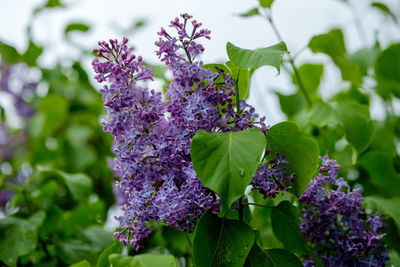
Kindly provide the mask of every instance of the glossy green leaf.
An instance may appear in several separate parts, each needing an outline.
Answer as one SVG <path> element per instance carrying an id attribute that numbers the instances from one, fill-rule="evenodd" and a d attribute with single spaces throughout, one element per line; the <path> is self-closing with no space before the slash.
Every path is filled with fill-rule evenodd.
<path id="1" fill-rule="evenodd" d="M 336 104 L 335 109 L 345 130 L 345 135 L 348 142 L 356 149 L 359 154 L 366 150 L 371 142 L 373 137 L 374 131 L 374 127 L 373 123 L 370 118 L 368 107 L 355 102 L 343 102 Z"/>
<path id="2" fill-rule="evenodd" d="M 117 254 L 112 254 L 109 256 L 109 260 L 113 267 L 178 267 L 177 262 L 175 258 L 171 255 L 166 255 L 146 254 L 142 254 L 134 256 L 125 256 Z"/>
<path id="3" fill-rule="evenodd" d="M 268 130 L 266 138 L 267 138 L 268 149 L 281 155 L 286 157 L 289 163 L 287 173 L 295 172 L 294 181 L 294 193 L 298 196 L 300 196 L 308 186 L 309 182 L 317 170 L 319 153 L 318 145 L 314 140 L 301 134 L 295 123 L 289 122 L 282 122 L 273 126 Z"/>
<path id="4" fill-rule="evenodd" d="M 201 182 L 206 186 L 217 193 L 221 198 L 222 212 L 226 212 L 234 201 L 243 196 L 245 189 L 249 184 L 260 162 L 262 154 L 266 144 L 264 135 L 259 129 L 254 128 L 237 132 L 221 133 L 217 132 L 211 133 L 201 130 L 200 129 L 192 139 L 191 148 L 191 156 L 194 168 Z"/>
<path id="5" fill-rule="evenodd" d="M 247 49 L 243 49 L 236 46 L 229 42 L 228 42 L 226 46 L 228 56 L 231 62 L 237 66 L 242 69 L 254 68 L 255 69 L 260 67 L 269 65 L 275 67 L 279 71 L 283 56 L 287 52 L 287 48 L 285 42 L 281 42 L 273 46 L 251 50 Z"/>
<path id="6" fill-rule="evenodd" d="M 88 32 L 90 30 L 90 26 L 86 25 L 88 24 L 80 23 L 72 23 L 70 24 L 69 24 L 65 27 L 64 34 L 67 34 L 74 31 L 84 32 Z"/>
<path id="7" fill-rule="evenodd" d="M 385 15 L 389 16 L 397 25 L 398 22 L 396 16 L 390 9 L 387 5 L 381 2 L 373 2 L 372 4 L 371 2 L 371 7 L 373 7 L 379 10 Z"/>
<path id="8" fill-rule="evenodd" d="M 31 216 L 28 220 L 10 217 L 7 217 L 0 219 L 0 261 L 1 261 L 10 266 L 16 266 L 18 258 L 31 252 L 36 248 L 38 241 L 38 229 L 42 224 L 44 220 L 46 215 L 44 211 L 39 211 Z"/>
<path id="9" fill-rule="evenodd" d="M 375 64 L 375 73 L 378 83 L 377 87 L 378 91 L 383 97 L 387 98 L 392 94 L 398 98 L 400 98 L 400 43 L 395 43 L 397 44 L 393 44 L 379 54 Z"/>
<path id="10" fill-rule="evenodd" d="M 346 57 L 346 50 L 345 46 L 343 32 L 339 29 L 334 29 L 329 32 L 325 34 L 318 35 L 313 37 L 309 43 L 309 48 L 315 53 L 323 53 L 328 55 L 339 68 L 341 72 L 343 79 L 355 83 L 361 83 L 361 77 L 360 68 L 358 64 L 354 64 L 349 61 Z"/>
<path id="11" fill-rule="evenodd" d="M 251 267 L 302 267 L 303 265 L 301 261 L 295 255 L 288 251 L 284 249 L 268 249 L 264 250 L 255 244 L 252 248 L 249 254 L 248 259 L 250 263 Z"/>
<path id="12" fill-rule="evenodd" d="M 362 157 L 358 162 L 359 165 L 365 169 L 366 169 L 369 174 L 371 183 L 382 188 L 386 189 L 387 194 L 385 195 L 392 196 L 400 196 L 400 174 L 395 171 L 393 164 L 393 160 L 391 155 L 383 152 L 372 151 L 362 156 Z"/>
<path id="13" fill-rule="evenodd" d="M 193 243 L 193 254 L 196 267 L 221 266 L 234 266 L 241 267 L 245 262 L 247 256 L 254 242 L 255 238 L 252 229 L 246 224 L 236 220 L 232 220 L 222 219 L 217 216 L 207 212 L 200 219 L 195 231 L 195 237 Z"/>
<path id="14" fill-rule="evenodd" d="M 378 211 L 381 213 L 379 214 L 384 214 L 391 217 L 394 221 L 399 231 L 400 229 L 400 208 L 399 210 L 400 202 L 400 197 L 397 197 L 389 199 L 385 199 L 377 197 L 369 196 L 365 197 L 364 196 L 363 202 L 366 206 L 368 208 L 374 211 Z"/>
<path id="15" fill-rule="evenodd" d="M 120 252 L 122 250 L 123 246 L 121 242 L 117 241 L 115 241 L 115 242 L 104 250 L 99 257 L 97 262 L 96 267 L 109 267 L 110 265 L 108 258 L 111 254 L 115 254 Z"/>
<path id="16" fill-rule="evenodd" d="M 260 6 L 261 6 L 265 8 L 271 8 L 272 4 L 273 4 L 274 0 L 259 0 Z"/>
<path id="17" fill-rule="evenodd" d="M 307 63 L 302 65 L 298 68 L 298 72 L 301 78 L 304 87 L 307 91 L 311 95 L 316 93 L 320 84 L 323 73 L 324 67 L 322 64 L 315 64 Z M 297 78 L 293 74 L 292 79 L 293 83 L 297 85 Z"/>
<path id="18" fill-rule="evenodd" d="M 245 17 L 243 18 L 249 17 L 256 16 L 260 15 L 258 8 L 253 8 L 245 12 L 239 14 L 240 17 Z"/>
<path id="19" fill-rule="evenodd" d="M 272 226 L 273 231 L 278 240 L 279 240 L 284 244 L 285 248 L 292 252 L 297 253 L 307 254 L 308 250 L 304 236 L 301 234 L 300 227 L 299 215 L 297 209 L 290 202 L 286 201 L 282 201 L 279 205 L 272 209 L 270 214 Z"/>

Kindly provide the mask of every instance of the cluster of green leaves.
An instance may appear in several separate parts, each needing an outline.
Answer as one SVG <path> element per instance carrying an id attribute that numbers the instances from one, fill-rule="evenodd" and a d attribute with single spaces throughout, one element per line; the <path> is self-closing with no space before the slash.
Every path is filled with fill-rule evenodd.
<path id="1" fill-rule="evenodd" d="M 15 195 L 0 217 L 0 263 L 12 266 L 38 265 L 43 266 L 71 265 L 76 267 L 101 266 L 302 266 L 301 255 L 310 255 L 319 267 L 323 264 L 313 252 L 300 231 L 301 206 L 298 200 L 317 171 L 319 156 L 328 155 L 342 164 L 341 174 L 351 185 L 363 188 L 365 208 L 380 212 L 386 222 L 384 242 L 389 247 L 392 264 L 400 264 L 400 214 L 397 207 L 400 203 L 400 158 L 396 149 L 400 139 L 400 117 L 392 107 L 400 96 L 400 44 L 392 44 L 383 49 L 378 41 L 353 53 L 347 50 L 345 37 L 341 29 L 337 28 L 313 37 L 307 45 L 311 52 L 325 54 L 340 71 L 343 90 L 328 98 L 322 98 L 321 85 L 327 65 L 306 62 L 298 66 L 282 39 L 275 45 L 252 50 L 241 48 L 231 43 L 226 46 L 229 62 L 204 65 L 214 71 L 223 71 L 234 77 L 238 101 L 249 97 L 252 75 L 260 67 L 271 66 L 292 78 L 294 92 L 288 96 L 276 91 L 282 110 L 288 120 L 272 126 L 265 135 L 258 129 L 227 133 L 210 133 L 200 130 L 191 141 L 191 155 L 194 168 L 201 182 L 221 197 L 221 212 L 217 215 L 206 213 L 199 219 L 194 233 L 189 234 L 161 225 L 153 225 L 153 233 L 146 242 L 145 249 L 137 253 L 113 240 L 112 233 L 104 228 L 108 212 L 115 200 L 111 189 L 112 175 L 105 160 L 110 156 L 111 138 L 102 131 L 99 119 L 104 112 L 101 98 L 89 81 L 88 75 L 78 60 L 70 64 L 60 63 L 51 68 L 42 67 L 36 62 L 45 49 L 35 43 L 31 38 L 24 53 L 20 53 L 10 45 L 0 42 L 1 61 L 9 65 L 23 63 L 40 71 L 42 84 L 49 89 L 44 96 L 35 95 L 29 103 L 36 112 L 27 126 L 28 136 L 26 147 L 10 160 L 14 173 L 0 176 L 0 190 L 12 189 Z M 276 153 L 285 156 L 289 163 L 285 166 L 288 174 L 295 173 L 293 186 L 289 193 L 280 194 L 274 199 L 265 199 L 257 190 L 248 194 L 247 190 L 257 168 L 270 156 Z M 273 0 L 259 0 L 259 5 L 240 15 L 244 18 L 263 16 L 281 39 L 272 17 Z M 386 117 L 381 120 L 372 120 L 370 114 L 370 102 L 377 99 L 386 105 Z M 91 28 L 83 23 L 75 22 L 65 27 L 65 39 L 73 46 L 72 32 L 88 32 Z M 22 165 L 28 162 L 34 171 L 24 184 L 11 182 Z M 370 6 L 397 23 L 396 15 L 384 3 L 374 2 Z M 34 15 L 45 9 L 66 7 L 59 0 L 50 0 L 35 10 Z M 157 77 L 167 82 L 165 68 L 153 66 Z M 144 25 L 139 21 L 133 25 L 134 30 Z"/>
<path id="2" fill-rule="evenodd" d="M 33 91 L 33 97 L 27 102 L 34 111 L 34 115 L 23 125 L 26 136 L 24 146 L 19 147 L 8 161 L 12 168 L 12 173 L 1 174 L 0 190 L 12 190 L 13 197 L 6 207 L 0 207 L 0 263 L 12 266 L 63 266 L 84 260 L 95 265 L 102 250 L 114 243 L 113 232 L 104 228 L 107 217 L 108 210 L 115 202 L 112 190 L 112 174 L 107 165 L 106 159 L 112 155 L 110 149 L 112 140 L 109 135 L 103 133 L 99 120 L 104 111 L 101 97 L 89 81 L 89 77 L 79 61 L 69 63 L 61 62 L 50 68 L 41 66 L 39 58 L 47 49 L 37 44 L 30 38 L 25 52 L 21 53 L 11 45 L 0 41 L 0 50 L 1 64 L 6 67 L 18 64 L 25 64 L 40 74 L 39 89 Z M 66 38 L 72 31 L 88 31 L 89 27 L 82 28 L 82 24 L 72 24 L 65 27 Z M 49 1 L 35 11 L 35 15 L 43 9 L 62 7 L 60 1 Z M 18 173 L 26 166 L 33 171 L 26 181 L 17 180 Z M 4 119 L 7 124 L 7 112 Z"/>

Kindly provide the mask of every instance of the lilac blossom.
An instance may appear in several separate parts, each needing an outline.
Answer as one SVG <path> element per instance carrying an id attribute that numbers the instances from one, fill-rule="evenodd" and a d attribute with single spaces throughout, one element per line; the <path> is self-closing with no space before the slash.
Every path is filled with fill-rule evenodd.
<path id="1" fill-rule="evenodd" d="M 389 259 L 387 250 L 380 242 L 383 235 L 379 234 L 383 227 L 383 223 L 377 212 L 368 216 L 361 206 L 362 198 L 360 189 L 350 190 L 349 185 L 345 182 L 343 178 L 338 178 L 338 173 L 339 165 L 334 161 L 325 156 L 321 158 L 322 162 L 318 176 L 310 182 L 309 186 L 300 198 L 300 200 L 306 206 L 302 211 L 304 217 L 301 221 L 301 228 L 302 232 L 306 238 L 312 245 L 315 252 L 322 260 L 325 266 L 384 266 Z M 307 266 L 315 266 L 313 259 L 306 259 L 303 263 Z"/>
<path id="2" fill-rule="evenodd" d="M 141 58 L 133 54 L 133 50 L 128 47 L 126 38 L 120 43 L 116 40 L 105 42 L 99 42 L 100 49 L 94 50 L 102 60 L 96 59 L 92 62 L 97 81 L 107 83 L 100 91 L 103 97 L 108 114 L 104 124 L 104 130 L 110 132 L 114 138 L 113 151 L 116 157 L 112 163 L 114 174 L 121 179 L 117 184 L 124 198 L 122 208 L 123 216 L 117 218 L 120 222 L 120 230 L 115 235 L 124 245 L 131 244 L 136 251 L 143 246 L 143 240 L 152 233 L 148 223 L 152 221 L 161 222 L 180 230 L 188 232 L 193 231 L 197 219 L 207 210 L 218 214 L 220 207 L 220 198 L 200 182 L 193 168 L 190 156 L 190 147 L 191 139 L 199 129 L 214 132 L 220 131 L 224 132 L 241 130 L 256 127 L 266 132 L 265 118 L 260 118 L 253 107 L 241 99 L 240 107 L 236 107 L 235 86 L 231 76 L 219 70 L 215 72 L 204 67 L 199 59 L 205 48 L 198 42 L 200 38 L 210 39 L 209 31 L 187 14 L 183 14 L 180 19 L 176 18 L 169 26 L 177 31 L 177 36 L 170 35 L 163 27 L 158 34 L 161 38 L 155 43 L 158 48 L 156 53 L 172 72 L 174 80 L 166 86 L 166 92 L 164 102 L 162 94 L 148 88 L 148 81 L 152 80 L 152 72 L 144 64 Z M 281 175 L 280 158 L 271 167 L 272 175 Z M 283 184 L 264 189 L 276 191 L 283 188 Z M 257 179 L 262 183 L 262 177 L 268 180 L 270 176 L 260 173 Z"/>
<path id="3" fill-rule="evenodd" d="M 292 187 L 293 181 L 294 173 L 288 176 L 285 175 L 286 170 L 282 164 L 288 163 L 286 159 L 278 154 L 273 158 L 273 159 L 263 164 L 263 166 L 257 169 L 256 173 L 251 183 L 254 189 L 258 189 L 260 193 L 264 195 L 264 198 L 275 198 L 280 192 L 284 192 Z"/>

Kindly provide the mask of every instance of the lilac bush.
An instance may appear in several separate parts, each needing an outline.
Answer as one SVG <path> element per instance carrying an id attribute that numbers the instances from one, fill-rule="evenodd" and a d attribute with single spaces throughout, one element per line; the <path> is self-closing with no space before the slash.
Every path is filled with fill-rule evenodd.
<path id="1" fill-rule="evenodd" d="M 382 234 L 379 234 L 384 225 L 378 213 L 374 213 L 370 215 L 366 214 L 362 207 L 362 198 L 360 189 L 350 190 L 349 186 L 342 177 L 338 178 L 338 171 L 340 167 L 336 162 L 325 156 L 322 161 L 318 176 L 313 179 L 299 200 L 306 206 L 302 211 L 304 217 L 301 221 L 301 228 L 302 232 L 306 238 L 312 245 L 315 252 L 323 261 L 325 266 L 384 266 L 389 259 L 387 251 L 381 243 Z M 308 259 L 304 261 L 305 266 L 315 266 L 313 259 Z"/>

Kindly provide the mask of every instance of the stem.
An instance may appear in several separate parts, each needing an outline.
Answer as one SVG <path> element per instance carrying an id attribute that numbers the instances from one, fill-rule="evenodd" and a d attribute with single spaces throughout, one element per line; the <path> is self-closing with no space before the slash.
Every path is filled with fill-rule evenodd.
<path id="1" fill-rule="evenodd" d="M 242 223 L 243 219 L 243 207 L 244 209 L 243 204 L 243 198 L 242 196 L 239 200 L 239 221 L 241 221 Z"/>
<path id="2" fill-rule="evenodd" d="M 289 62 L 293 69 L 297 82 L 302 93 L 306 100 L 308 107 L 312 107 L 312 103 L 308 94 L 308 93 L 305 88 L 297 68 L 295 65 L 293 57 L 288 52 Z M 270 13 L 268 16 L 267 14 L 267 19 L 273 30 L 277 38 L 280 42 L 283 42 L 283 39 L 277 27 L 272 18 L 272 16 Z"/>
<path id="3" fill-rule="evenodd" d="M 236 103 L 237 113 L 240 114 L 240 99 L 239 86 L 238 82 L 239 82 L 240 69 L 239 68 L 237 75 L 237 77 L 235 81 L 236 99 Z"/>
<path id="4" fill-rule="evenodd" d="M 252 203 L 246 203 L 246 205 L 250 205 L 262 207 L 267 208 L 276 208 L 274 206 L 260 205 L 262 204 Z"/>
<path id="5" fill-rule="evenodd" d="M 352 3 L 352 1 L 348 1 L 349 8 L 351 12 L 354 17 L 354 23 L 356 27 L 359 37 L 362 43 L 366 46 L 368 42 L 367 40 L 367 36 L 363 27 L 359 13 L 358 13 L 356 8 Z"/>
<path id="6" fill-rule="evenodd" d="M 193 63 L 191 58 L 187 50 L 187 48 L 184 44 L 183 41 L 181 41 L 182 45 L 183 48 L 190 63 L 191 65 Z"/>

